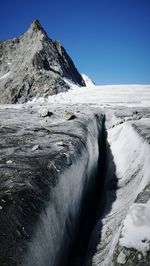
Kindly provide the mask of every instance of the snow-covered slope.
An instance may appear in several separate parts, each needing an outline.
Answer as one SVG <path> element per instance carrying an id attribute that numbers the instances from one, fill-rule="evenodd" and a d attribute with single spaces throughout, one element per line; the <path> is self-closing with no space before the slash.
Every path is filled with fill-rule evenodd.
<path id="1" fill-rule="evenodd" d="M 91 78 L 84 74 L 81 74 L 82 77 L 86 85 L 86 87 L 91 87 L 95 86 L 95 84 L 91 79 Z"/>
<path id="2" fill-rule="evenodd" d="M 60 93 L 56 95 L 48 97 L 49 98 L 42 98 L 34 99 L 32 103 L 35 102 L 52 103 L 65 104 L 69 104 L 69 105 L 77 103 L 90 104 L 97 106 L 103 107 L 120 106 L 126 106 L 131 107 L 135 106 L 140 107 L 149 107 L 150 105 L 150 85 L 108 85 L 104 86 L 84 87 L 80 87 L 74 86 L 72 83 L 72 89 L 70 90 L 65 93 Z"/>

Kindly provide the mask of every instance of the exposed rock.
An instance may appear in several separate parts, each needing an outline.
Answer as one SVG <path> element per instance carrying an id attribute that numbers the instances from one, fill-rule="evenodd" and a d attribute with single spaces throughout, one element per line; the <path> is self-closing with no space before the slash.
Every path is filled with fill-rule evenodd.
<path id="1" fill-rule="evenodd" d="M 46 108 L 42 108 L 39 112 L 39 113 L 41 117 L 45 117 L 49 115 L 49 110 Z"/>
<path id="2" fill-rule="evenodd" d="M 65 50 L 61 45 L 60 42 L 56 42 L 49 39 L 46 33 L 38 21 L 36 19 L 31 25 L 28 31 L 20 36 L 19 38 L 15 38 L 6 41 L 0 42 L 0 104 L 9 103 L 22 103 L 30 100 L 34 97 L 46 96 L 56 94 L 60 92 L 68 90 L 70 86 L 63 80 L 66 78 L 81 86 L 85 85 L 84 80 L 75 67 L 71 59 L 68 55 Z"/>
<path id="3" fill-rule="evenodd" d="M 35 151 L 39 149 L 40 147 L 40 145 L 36 144 L 38 145 L 34 145 L 32 148 L 32 151 Z"/>
<path id="4" fill-rule="evenodd" d="M 64 119 L 67 120 L 71 120 L 76 118 L 75 114 L 73 112 L 69 112 L 65 111 L 63 115 Z"/>
<path id="5" fill-rule="evenodd" d="M 58 146 L 64 146 L 65 147 L 66 146 L 64 142 L 62 141 L 58 142 L 55 144 Z"/>
<path id="6" fill-rule="evenodd" d="M 117 262 L 120 264 L 122 264 L 122 265 L 126 263 L 126 256 L 123 251 L 121 251 L 118 256 L 117 258 Z"/>

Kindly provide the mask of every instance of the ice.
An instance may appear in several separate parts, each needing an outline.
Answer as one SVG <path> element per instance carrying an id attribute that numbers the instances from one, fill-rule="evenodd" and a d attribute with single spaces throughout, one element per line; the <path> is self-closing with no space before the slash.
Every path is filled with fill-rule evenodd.
<path id="1" fill-rule="evenodd" d="M 145 204 L 138 204 L 136 203 L 132 205 L 129 212 L 124 221 L 124 223 L 122 231 L 122 236 L 120 240 L 120 245 L 129 248 L 134 248 L 141 252 L 145 255 L 145 252 L 149 250 L 150 238 L 150 200 Z"/>
<path id="2" fill-rule="evenodd" d="M 114 128 L 109 130 L 109 136 L 108 136 L 111 147 L 117 168 L 116 169 L 116 173 L 119 180 L 119 185 L 121 186 L 125 185 L 125 183 L 129 181 L 133 173 L 137 171 L 139 168 L 139 172 L 142 168 L 145 174 L 145 175 L 142 181 L 143 182 L 143 186 L 145 186 L 149 180 L 146 173 L 150 173 L 150 171 L 148 171 L 148 165 L 150 162 L 150 148 L 148 144 L 138 136 L 133 127 L 131 122 L 127 122 L 125 123 L 120 125 Z M 130 142 L 131 140 L 132 146 L 128 144 L 130 139 Z M 140 146 L 140 149 L 137 148 Z"/>
<path id="3" fill-rule="evenodd" d="M 7 73 L 0 77 L 0 80 L 7 78 L 10 74 L 10 72 Z"/>
<path id="4" fill-rule="evenodd" d="M 87 87 L 91 87 L 95 86 L 95 84 L 87 75 L 83 74 L 82 75 L 83 80 L 84 79 L 86 86 Z"/>
<path id="5" fill-rule="evenodd" d="M 65 82 L 67 82 L 71 87 L 71 89 L 64 93 L 64 92 L 58 94 L 53 96 L 49 96 L 45 101 L 50 104 L 50 103 L 67 104 L 77 104 L 75 103 L 84 104 L 90 104 L 92 105 L 104 107 L 114 106 L 139 107 L 149 107 L 150 105 L 150 85 L 112 85 L 85 87 L 80 87 L 76 85 L 72 82 L 66 79 L 65 78 Z M 31 101 L 37 102 L 40 100 L 39 99 L 35 99 Z M 44 97 L 43 100 L 44 102 Z"/>
<path id="6" fill-rule="evenodd" d="M 150 147 L 148 141 L 137 132 L 133 126 L 140 122 L 128 121 L 118 125 L 116 120 L 116 125 L 108 129 L 108 141 L 112 155 L 113 160 L 115 167 L 114 171 L 111 162 L 108 156 L 107 163 L 107 169 L 106 178 L 108 185 L 108 192 L 106 193 L 104 211 L 106 214 L 98 223 L 95 229 L 97 235 L 100 230 L 101 234 L 101 239 L 96 247 L 96 251 L 93 257 L 93 265 L 113 265 L 112 260 L 114 250 L 119 238 L 120 232 L 122 228 L 122 223 L 125 218 L 130 207 L 133 203 L 140 192 L 142 192 L 146 185 L 150 183 Z M 131 221 L 131 215 L 129 215 L 125 223 L 122 245 L 126 245 L 128 248 L 132 247 L 138 250 L 144 251 L 148 250 L 148 241 L 150 233 L 149 216 L 149 202 L 146 208 L 142 204 L 140 217 L 143 221 L 143 224 L 137 226 L 136 230 L 131 234 L 133 227 Z M 117 190 L 110 189 L 112 181 L 109 177 L 113 176 L 116 175 L 117 181 Z M 110 209 L 111 193 L 115 194 L 115 198 L 111 205 L 111 211 Z M 144 235 L 147 232 L 148 239 L 143 239 Z M 144 124 L 141 118 L 140 123 L 143 129 Z M 134 237 L 139 233 L 136 242 Z M 140 206 L 137 203 L 133 206 Z M 133 242 L 129 241 L 133 238 Z M 101 224 L 103 225 L 101 230 Z"/>
<path id="7" fill-rule="evenodd" d="M 108 191 L 106 191 L 104 211 L 105 215 L 98 224 L 96 230 L 97 235 L 101 234 L 101 238 L 94 248 L 96 252 L 93 257 L 93 265 L 113 265 L 111 261 L 115 247 L 120 235 L 122 223 L 124 219 L 124 225 L 120 242 L 124 246 L 134 248 L 144 253 L 148 250 L 148 246 L 150 238 L 150 226 L 149 222 L 150 204 L 150 200 L 145 204 L 134 203 L 137 196 L 145 187 L 150 181 L 150 149 L 148 136 L 150 125 L 149 119 L 150 95 L 150 85 L 114 85 L 83 87 L 80 87 L 65 78 L 65 81 L 72 87 L 67 92 L 45 98 L 34 99 L 26 104 L 20 105 L 6 105 L 0 107 L 2 113 L 1 120 L 1 126 L 6 127 L 19 126 L 23 132 L 28 127 L 29 132 L 35 127 L 47 129 L 52 126 L 56 126 L 55 131 L 59 127 L 61 137 L 54 139 L 55 149 L 59 149 L 63 147 L 62 145 L 65 135 L 61 133 L 65 131 L 67 140 L 71 129 L 69 121 L 64 127 L 63 113 L 65 110 L 73 112 L 83 121 L 90 117 L 93 109 L 96 114 L 105 113 L 106 117 L 106 125 L 108 145 L 110 149 L 106 164 L 107 171 L 106 176 Z M 85 126 L 87 136 L 84 141 L 87 146 L 81 157 L 79 157 L 81 146 L 76 154 L 72 148 L 71 153 L 74 158 L 71 166 L 70 161 L 71 154 L 65 151 L 62 156 L 65 156 L 66 160 L 69 165 L 68 170 L 61 174 L 60 183 L 53 190 L 51 195 L 53 200 L 47 207 L 46 213 L 41 213 L 41 217 L 27 255 L 28 265 L 32 259 L 34 265 L 39 260 L 37 265 L 41 266 L 46 254 L 48 259 L 50 255 L 53 260 L 59 248 L 59 243 L 62 243 L 62 233 L 66 230 L 63 219 L 67 219 L 68 212 L 71 213 L 71 217 L 76 217 L 77 211 L 84 185 L 84 171 L 90 175 L 96 167 L 98 152 L 97 140 L 99 132 L 96 132 L 95 117 L 93 117 L 91 127 Z M 43 119 L 39 116 L 38 111 L 42 107 L 46 107 L 54 114 L 52 117 Z M 60 174 L 62 172 L 59 165 L 51 162 L 50 166 L 56 174 Z M 47 134 L 44 138 L 40 139 L 40 145 L 48 145 L 49 141 Z M 114 191 L 112 180 L 108 178 L 116 176 L 117 182 L 117 187 Z M 77 123 L 72 130 L 75 135 L 78 128 Z M 79 137 L 82 141 L 84 129 Z M 42 153 L 42 149 L 39 149 L 38 153 Z M 114 197 L 114 202 L 110 200 Z M 129 207 L 132 206 L 128 214 Z M 73 224 L 74 219 L 70 220 Z M 12 153 L 12 149 L 8 152 Z M 14 162 L 13 158 L 9 158 Z M 46 152 L 44 147 L 43 151 Z"/>

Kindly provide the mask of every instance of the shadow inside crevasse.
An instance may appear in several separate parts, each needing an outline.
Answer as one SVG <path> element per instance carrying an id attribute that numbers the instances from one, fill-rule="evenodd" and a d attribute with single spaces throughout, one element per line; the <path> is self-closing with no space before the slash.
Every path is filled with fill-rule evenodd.
<path id="1" fill-rule="evenodd" d="M 79 221 L 78 229 L 76 237 L 70 247 L 68 259 L 67 266 L 86 266 L 92 265 L 92 258 L 95 253 L 97 245 L 100 241 L 101 237 L 102 225 L 101 219 L 111 211 L 112 203 L 116 200 L 117 181 L 115 164 L 113 160 L 113 156 L 111 152 L 110 146 L 107 140 L 107 131 L 105 127 L 105 121 L 103 121 L 102 133 L 99 139 L 99 155 L 98 170 L 94 187 L 93 189 L 89 189 L 84 196 Z M 106 200 L 106 196 L 109 192 L 109 201 L 107 196 L 107 202 Z M 94 242 L 90 241 L 91 237 L 94 238 Z M 98 221 L 98 230 L 96 230 L 96 225 Z"/>

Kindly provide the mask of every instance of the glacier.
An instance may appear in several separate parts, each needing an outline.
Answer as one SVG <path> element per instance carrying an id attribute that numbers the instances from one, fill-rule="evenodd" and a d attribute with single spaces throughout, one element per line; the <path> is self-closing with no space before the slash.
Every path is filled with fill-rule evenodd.
<path id="1" fill-rule="evenodd" d="M 35 99 L 24 104 L 12 105 L 0 105 L 0 175 L 1 179 L 0 210 L 0 232 L 1 238 L 0 265 L 14 266 L 18 265 L 27 266 L 54 266 L 65 265 L 69 266 L 80 265 L 104 266 L 123 265 L 148 265 L 150 256 L 149 220 L 150 172 L 149 168 L 150 160 L 150 85 L 114 85 L 86 87 L 80 87 L 72 83 L 72 88 L 66 92 L 44 98 Z M 40 118 L 38 110 L 45 107 L 53 114 L 49 117 Z M 62 115 L 66 110 L 74 113 L 76 118 L 67 122 Z M 142 214 L 138 217 L 136 214 L 136 225 L 131 222 L 131 218 L 135 219 L 132 214 L 139 206 Z M 36 151 L 31 150 L 35 145 L 39 145 Z M 134 235 L 131 241 L 131 228 Z M 147 234 L 142 230 L 148 230 Z"/>

